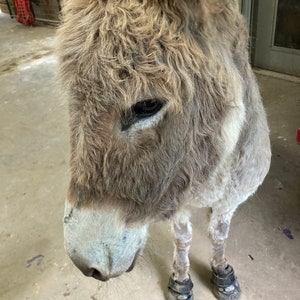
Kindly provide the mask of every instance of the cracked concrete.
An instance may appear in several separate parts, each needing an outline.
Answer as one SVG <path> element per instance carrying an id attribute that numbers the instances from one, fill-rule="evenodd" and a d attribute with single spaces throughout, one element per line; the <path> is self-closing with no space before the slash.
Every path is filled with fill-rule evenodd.
<path id="1" fill-rule="evenodd" d="M 145 251 L 132 272 L 105 284 L 84 276 L 71 263 L 63 250 L 62 220 L 64 200 L 69 179 L 68 168 L 68 126 L 67 105 L 55 80 L 56 57 L 50 52 L 54 41 L 55 29 L 44 27 L 26 27 L 16 23 L 6 15 L 0 14 L 1 35 L 0 40 L 0 89 L 1 93 L 0 126 L 0 220 L 0 300 L 35 299 L 92 299 L 119 300 L 124 299 L 139 300 L 143 299 L 160 300 L 164 299 L 169 276 L 171 272 L 173 247 L 170 228 L 167 223 L 159 223 L 152 227 Z M 241 300 L 299 300 L 300 288 L 300 147 L 295 140 L 296 130 L 300 125 L 300 83 L 258 75 L 259 82 L 267 111 L 271 132 L 273 155 L 270 173 L 256 195 L 239 208 L 234 217 L 227 245 L 227 257 L 237 273 L 243 292 Z M 207 235 L 207 210 L 199 210 L 192 215 L 194 237 L 191 249 L 191 273 L 194 284 L 195 299 L 213 300 L 210 284 L 210 244 Z"/>

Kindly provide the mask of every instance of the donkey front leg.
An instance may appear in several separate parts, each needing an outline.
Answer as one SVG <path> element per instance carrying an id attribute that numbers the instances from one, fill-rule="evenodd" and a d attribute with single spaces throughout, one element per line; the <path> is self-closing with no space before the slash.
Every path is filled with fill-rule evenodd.
<path id="1" fill-rule="evenodd" d="M 233 269 L 227 262 L 225 255 L 225 242 L 228 236 L 230 225 L 231 219 L 233 215 L 234 211 L 226 212 L 221 211 L 213 209 L 210 222 L 209 231 L 213 246 L 212 272 L 212 276 L 213 290 L 214 294 L 218 300 L 236 300 L 240 299 L 241 290 Z"/>
<path id="2" fill-rule="evenodd" d="M 174 272 L 170 278 L 168 288 L 168 300 L 193 300 L 193 295 L 192 291 L 193 285 L 189 274 L 189 270 L 190 264 L 188 255 L 192 238 L 192 227 L 187 213 L 183 213 L 176 215 L 172 222 L 172 227 L 173 231 L 175 248 L 174 253 L 174 265 L 173 263 Z"/>

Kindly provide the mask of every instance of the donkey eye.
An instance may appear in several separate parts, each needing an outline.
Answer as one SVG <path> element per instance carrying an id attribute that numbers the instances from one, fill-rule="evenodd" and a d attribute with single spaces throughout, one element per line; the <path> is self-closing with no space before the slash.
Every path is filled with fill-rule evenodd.
<path id="1" fill-rule="evenodd" d="M 141 119 L 142 118 L 146 118 L 151 116 L 155 114 L 163 107 L 163 103 L 157 99 L 151 99 L 147 100 L 141 101 L 137 103 L 132 107 L 132 111 L 135 118 Z"/>
<path id="2" fill-rule="evenodd" d="M 131 107 L 128 111 L 124 112 L 122 116 L 121 117 L 121 131 L 124 131 L 128 129 L 134 124 L 139 122 L 139 120 L 145 119 L 155 115 L 158 111 L 159 112 L 164 105 L 164 102 L 154 98 L 155 99 L 150 99 L 138 102 Z"/>

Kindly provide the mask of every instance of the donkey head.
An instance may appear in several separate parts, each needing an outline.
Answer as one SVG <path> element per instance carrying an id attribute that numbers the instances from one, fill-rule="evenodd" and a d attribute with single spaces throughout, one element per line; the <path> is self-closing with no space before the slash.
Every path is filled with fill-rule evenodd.
<path id="1" fill-rule="evenodd" d="M 71 143 L 71 180 L 66 203 L 64 222 L 65 247 L 73 262 L 87 275 L 102 280 L 117 276 L 132 269 L 136 258 L 145 245 L 148 227 L 152 223 L 169 217 L 181 207 L 185 193 L 191 185 L 196 168 L 205 177 L 207 168 L 213 166 L 218 154 L 214 148 L 211 133 L 219 131 L 219 123 L 223 118 L 225 106 L 224 101 L 215 101 L 221 97 L 230 98 L 223 89 L 234 90 L 222 75 L 222 64 L 216 59 L 212 67 L 204 51 L 210 52 L 203 37 L 194 35 L 192 26 L 197 26 L 196 18 L 204 19 L 191 13 L 192 9 L 183 1 L 151 1 L 128 0 L 124 1 L 92 1 L 78 0 L 66 2 L 64 10 L 64 22 L 59 31 L 59 50 L 61 77 L 69 100 Z M 203 158 L 195 157 L 195 149 L 203 147 Z M 203 49 L 198 45 L 203 42 Z"/>

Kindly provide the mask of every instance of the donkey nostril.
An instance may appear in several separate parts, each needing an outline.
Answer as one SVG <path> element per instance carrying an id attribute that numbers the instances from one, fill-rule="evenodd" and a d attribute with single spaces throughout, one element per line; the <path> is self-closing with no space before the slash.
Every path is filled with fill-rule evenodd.
<path id="1" fill-rule="evenodd" d="M 110 279 L 107 277 L 102 275 L 99 271 L 95 269 L 91 269 L 91 276 L 96 279 L 102 281 L 107 281 Z"/>

